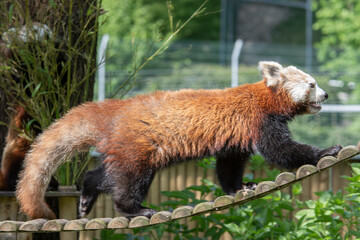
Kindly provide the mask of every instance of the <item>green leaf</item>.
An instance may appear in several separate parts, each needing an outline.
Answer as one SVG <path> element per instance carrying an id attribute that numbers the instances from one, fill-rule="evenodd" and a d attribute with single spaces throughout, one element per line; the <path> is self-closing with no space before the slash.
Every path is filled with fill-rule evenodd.
<path id="1" fill-rule="evenodd" d="M 350 230 L 349 233 L 354 236 L 358 238 L 360 238 L 360 232 L 358 231 Z"/>
<path id="2" fill-rule="evenodd" d="M 30 131 L 32 123 L 33 123 L 37 120 L 34 119 L 32 119 L 26 123 L 25 129 L 28 131 Z"/>
<path id="3" fill-rule="evenodd" d="M 190 199 L 194 199 L 195 198 L 195 194 L 189 191 L 183 190 L 185 191 L 162 191 L 161 194 L 168 197 L 178 198 L 186 200 Z"/>
<path id="4" fill-rule="evenodd" d="M 194 186 L 196 185 L 188 187 L 187 186 L 187 190 L 190 190 L 199 191 L 203 193 L 207 193 L 211 192 L 211 189 L 207 186 L 202 185 L 200 186 Z"/>
<path id="5" fill-rule="evenodd" d="M 228 224 L 224 224 L 225 227 L 231 232 L 236 233 L 240 233 L 240 229 L 238 225 L 234 223 L 230 223 Z"/>
<path id="6" fill-rule="evenodd" d="M 281 202 L 278 207 L 281 209 L 285 209 L 289 211 L 293 211 L 294 209 L 292 205 L 290 204 L 292 203 L 285 202 Z"/>
<path id="7" fill-rule="evenodd" d="M 34 97 L 35 97 L 41 86 L 41 83 L 40 83 L 35 87 L 34 91 L 33 91 L 31 96 Z"/>
<path id="8" fill-rule="evenodd" d="M 310 209 L 303 209 L 299 211 L 295 214 L 295 217 L 298 219 L 304 218 L 302 217 L 309 218 L 313 218 L 315 217 L 315 213 L 314 210 Z"/>

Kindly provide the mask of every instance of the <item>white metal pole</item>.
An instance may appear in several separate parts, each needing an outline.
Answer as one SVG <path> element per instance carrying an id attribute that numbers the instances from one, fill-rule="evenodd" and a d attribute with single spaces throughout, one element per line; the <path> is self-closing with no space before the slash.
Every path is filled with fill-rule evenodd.
<path id="1" fill-rule="evenodd" d="M 98 51 L 98 56 L 97 60 L 99 68 L 98 69 L 98 101 L 103 101 L 105 98 L 105 56 L 107 45 L 109 39 L 109 35 L 107 34 L 106 34 L 102 37 Z"/>
<path id="2" fill-rule="evenodd" d="M 243 43 L 244 42 L 240 39 L 237 39 L 235 42 L 234 47 L 232 52 L 231 61 L 231 73 L 232 71 L 231 78 L 232 78 L 231 83 L 231 87 L 235 87 L 238 86 L 238 76 L 239 58 L 242 49 Z"/>

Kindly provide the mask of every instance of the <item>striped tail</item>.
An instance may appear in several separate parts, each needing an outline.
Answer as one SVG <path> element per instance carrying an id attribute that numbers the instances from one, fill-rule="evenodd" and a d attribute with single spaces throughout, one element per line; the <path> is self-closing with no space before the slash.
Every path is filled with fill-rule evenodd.
<path id="1" fill-rule="evenodd" d="M 20 206 L 21 210 L 33 219 L 38 218 L 43 218 L 52 219 L 56 218 L 54 212 L 49 208 L 44 199 L 45 193 L 52 176 L 60 164 L 62 163 L 78 150 L 85 148 L 94 143 L 94 132 L 89 129 L 93 125 L 88 122 L 86 124 L 74 114 L 68 114 L 53 124 L 40 135 L 35 141 L 25 159 L 24 168 L 20 175 L 20 179 L 18 184 L 16 193 Z"/>

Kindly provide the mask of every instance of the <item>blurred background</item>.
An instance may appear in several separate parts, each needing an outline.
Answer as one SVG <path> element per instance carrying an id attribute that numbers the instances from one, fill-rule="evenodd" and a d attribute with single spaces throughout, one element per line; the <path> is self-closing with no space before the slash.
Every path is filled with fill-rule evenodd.
<path id="1" fill-rule="evenodd" d="M 104 17 L 99 40 L 103 42 L 99 50 L 105 72 L 97 75 L 105 81 L 99 86 L 105 86 L 105 97 L 126 97 L 161 90 L 173 90 L 185 88 L 220 88 L 231 87 L 233 81 L 237 81 L 239 85 L 262 80 L 257 68 L 258 61 L 265 60 L 277 61 L 285 66 L 294 65 L 314 76 L 320 86 L 329 93 L 329 99 L 320 114 L 316 115 L 298 117 L 290 126 L 294 138 L 299 141 L 324 147 L 335 144 L 350 145 L 356 144 L 359 140 L 360 124 L 359 111 L 360 93 L 359 74 L 360 52 L 358 48 L 360 44 L 360 6 L 353 0 L 211 0 L 206 3 L 204 9 L 181 28 L 203 2 L 201 1 L 184 0 L 180 1 L 146 0 L 103 0 L 103 7 L 107 12 Z M 172 40 L 165 48 L 143 67 L 138 68 L 163 45 L 170 35 Z M 97 100 L 99 91 L 96 83 L 95 100 Z M 172 34 L 179 28 L 181 29 L 172 39 Z M 106 49 L 106 53 L 100 49 Z"/>
<path id="2" fill-rule="evenodd" d="M 101 101 L 106 98 L 126 98 L 159 90 L 228 88 L 232 86 L 261 81 L 257 62 L 265 60 L 277 61 L 284 66 L 294 65 L 312 75 L 323 89 L 328 92 L 329 98 L 320 114 L 300 116 L 289 124 L 294 140 L 324 148 L 338 143 L 344 146 L 357 144 L 360 139 L 360 81 L 360 0 L 183 0 L 179 1 L 153 0 L 82 0 L 64 1 L 60 0 L 42 1 L 1 0 L 0 5 L 0 50 L 6 54 L 0 54 L 0 132 L 0 154 L 2 162 L 14 160 L 14 151 L 21 150 L 22 158 L 16 163 L 20 166 L 29 147 L 36 135 L 74 106 L 89 100 Z M 356 226 L 358 230 L 353 236 L 359 237 L 360 227 L 357 220 L 359 213 L 359 164 L 354 179 L 339 177 L 352 174 L 349 164 L 341 164 L 285 189 L 278 193 L 240 207 L 230 209 L 225 213 L 214 214 L 210 217 L 201 215 L 188 225 L 173 222 L 159 226 L 156 233 L 161 236 L 165 230 L 174 235 L 190 233 L 191 240 L 194 230 L 211 237 L 216 231 L 219 237 L 226 230 L 244 240 L 247 233 L 253 234 L 258 239 L 280 239 L 280 234 L 289 236 L 281 239 L 305 239 L 303 233 L 321 232 L 320 237 L 308 239 L 339 239 L 338 233 L 340 228 L 346 231 Z M 186 163 L 162 170 L 155 177 L 145 204 L 161 211 L 206 200 L 211 200 L 223 194 L 216 184 L 215 159 L 211 158 Z M 60 185 L 76 185 L 81 188 L 83 174 L 87 167 L 92 168 L 99 164 L 94 155 L 76 156 L 74 161 L 65 163 L 54 176 Z M 262 156 L 256 155 L 251 159 L 244 176 L 244 181 L 274 180 L 280 170 L 267 167 Z M 9 219 L 24 220 L 26 216 L 18 214 L 18 207 L 13 192 L 5 192 L 0 202 L 1 215 L 0 221 Z M 87 218 L 118 216 L 110 195 L 101 195 Z M 302 221 L 293 221 L 297 210 L 313 208 L 315 220 L 300 227 Z M 112 239 L 105 232 L 86 231 L 79 233 L 79 239 Z M 76 207 L 72 207 L 59 207 L 59 213 L 72 213 L 71 217 L 58 215 L 62 218 L 77 218 Z M 8 128 L 10 120 L 19 119 L 19 129 Z M 344 200 L 336 191 L 347 188 L 349 199 Z M 6 147 L 19 138 L 15 150 Z M 6 133 L 13 131 L 13 138 L 5 139 Z M 94 73 L 96 69 L 96 81 L 94 90 Z M 325 217 L 318 214 L 326 210 Z M 270 235 L 260 235 L 261 230 Z M 317 205 L 312 201 L 320 199 Z M 136 239 L 129 236 L 122 239 Z"/>

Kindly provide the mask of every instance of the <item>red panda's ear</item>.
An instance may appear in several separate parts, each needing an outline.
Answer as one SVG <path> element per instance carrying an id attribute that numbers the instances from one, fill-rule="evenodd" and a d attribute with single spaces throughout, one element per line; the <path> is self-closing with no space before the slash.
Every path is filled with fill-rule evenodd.
<path id="1" fill-rule="evenodd" d="M 280 73 L 283 68 L 279 63 L 271 61 L 260 61 L 258 66 L 260 71 L 261 71 L 262 76 L 266 79 L 266 83 L 268 87 L 273 87 L 277 85 L 280 82 L 281 78 Z"/>

